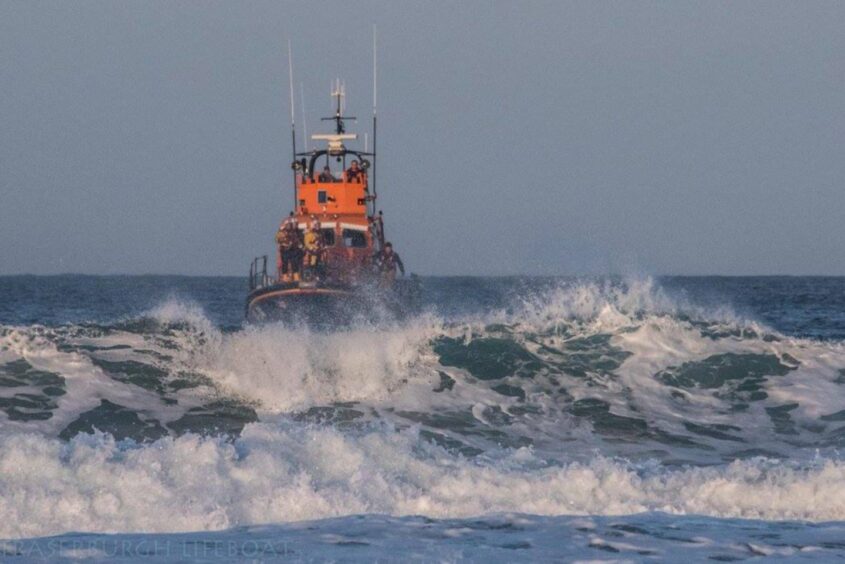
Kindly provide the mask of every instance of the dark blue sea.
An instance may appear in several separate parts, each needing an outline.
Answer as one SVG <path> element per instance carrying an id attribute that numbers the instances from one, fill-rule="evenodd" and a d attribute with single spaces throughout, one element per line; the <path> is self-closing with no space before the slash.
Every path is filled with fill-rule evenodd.
<path id="1" fill-rule="evenodd" d="M 424 562 L 556 561 L 678 561 L 830 560 L 845 557 L 845 278 L 799 277 L 423 278 L 423 309 L 413 317 L 321 330 L 281 324 L 247 325 L 244 321 L 245 278 L 157 276 L 66 276 L 0 276 L 0 540 L 0 554 L 11 561 L 50 559 L 106 561 L 401 561 Z"/>

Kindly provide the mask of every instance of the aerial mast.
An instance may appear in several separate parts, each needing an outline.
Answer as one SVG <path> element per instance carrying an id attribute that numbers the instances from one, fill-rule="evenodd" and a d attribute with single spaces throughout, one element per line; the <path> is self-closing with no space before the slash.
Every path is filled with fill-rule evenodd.
<path id="1" fill-rule="evenodd" d="M 345 84 L 342 84 L 339 77 L 332 86 L 331 96 L 336 98 L 336 109 L 335 116 L 331 118 L 323 118 L 327 120 L 334 120 L 336 123 L 336 134 L 340 135 L 345 133 L 345 128 L 344 119 L 356 119 L 354 118 L 346 118 L 343 114 L 344 105 L 343 104 L 343 99 L 345 96 Z"/>
<path id="2" fill-rule="evenodd" d="M 295 123 L 294 94 L 292 63 L 292 57 L 291 40 L 288 39 L 289 78 L 290 94 L 291 131 L 292 139 L 292 163 L 296 163 L 296 146 Z M 294 193 L 294 208 L 296 210 L 298 199 L 296 180 L 296 168 L 293 169 Z"/>
<path id="3" fill-rule="evenodd" d="M 305 146 L 305 151 L 308 152 L 308 137 L 306 115 L 304 96 L 304 86 L 302 82 L 300 82 L 300 87 L 301 111 L 303 126 L 303 134 Z"/>
<path id="4" fill-rule="evenodd" d="M 375 214 L 375 202 L 377 197 L 376 180 L 376 174 L 377 170 L 376 161 L 376 142 L 377 120 L 377 32 L 376 24 L 373 24 L 373 147 L 372 151 L 373 165 L 372 179 L 373 197 L 373 214 Z"/>

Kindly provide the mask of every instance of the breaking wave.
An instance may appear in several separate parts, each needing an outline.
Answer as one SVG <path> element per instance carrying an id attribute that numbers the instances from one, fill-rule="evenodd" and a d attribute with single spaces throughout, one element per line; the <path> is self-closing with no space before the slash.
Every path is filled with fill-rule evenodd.
<path id="1" fill-rule="evenodd" d="M 820 521 L 845 518 L 845 464 L 828 460 L 801 467 L 761 460 L 737 461 L 724 467 L 692 467 L 672 470 L 634 466 L 599 456 L 587 463 L 548 465 L 525 448 L 482 462 L 452 456 L 426 442 L 413 430 L 401 432 L 370 432 L 353 438 L 332 428 L 286 428 L 259 423 L 247 426 L 237 441 L 194 435 L 163 439 L 147 447 L 125 448 L 106 435 L 78 436 L 67 443 L 30 434 L 18 434 L 0 440 L 0 468 L 3 472 L 0 508 L 0 537 L 28 537 L 68 531 L 125 531 L 168 532 L 224 529 L 246 524 L 286 522 L 358 514 L 424 515 L 437 518 L 462 517 L 513 511 L 542 515 L 576 514 L 617 515 L 655 511 L 702 514 L 707 516 Z"/>
<path id="2" fill-rule="evenodd" d="M 58 326 L 0 326 L 0 510 L 0 537 L 15 538 L 76 530 L 156 532 L 221 529 L 244 524 L 271 523 L 368 513 L 461 517 L 502 512 L 615 515 L 654 511 L 768 519 L 845 520 L 844 464 L 838 452 L 845 444 L 845 343 L 790 337 L 723 307 L 705 307 L 671 296 L 648 278 L 640 281 L 576 283 L 512 295 L 508 302 L 480 313 L 450 315 L 434 312 L 391 325 L 359 326 L 330 334 L 272 324 L 225 332 L 209 321 L 198 305 L 172 299 L 141 316 L 113 323 Z"/>

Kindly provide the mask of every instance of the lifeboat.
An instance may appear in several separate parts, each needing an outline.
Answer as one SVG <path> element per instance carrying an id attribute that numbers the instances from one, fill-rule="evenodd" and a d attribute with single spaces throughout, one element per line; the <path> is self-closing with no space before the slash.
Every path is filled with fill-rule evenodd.
<path id="1" fill-rule="evenodd" d="M 295 131 L 292 118 L 294 208 L 280 226 L 274 262 L 266 255 L 254 259 L 249 271 L 249 292 L 246 302 L 246 319 L 250 322 L 278 321 L 322 325 L 341 325 L 363 319 L 370 321 L 406 315 L 418 307 L 420 288 L 417 276 L 405 277 L 403 264 L 396 253 L 386 255 L 390 246 L 385 237 L 384 217 L 381 211 L 376 212 L 375 166 L 376 162 L 375 142 L 376 120 L 374 111 L 372 151 L 353 147 L 359 135 L 346 132 L 346 122 L 356 118 L 343 115 L 344 88 L 338 83 L 331 93 L 337 102 L 335 115 L 322 120 L 334 122 L 334 131 L 327 134 L 315 134 L 310 137 L 320 147 L 309 151 L 297 153 Z M 402 276 L 395 275 L 400 266 Z"/>

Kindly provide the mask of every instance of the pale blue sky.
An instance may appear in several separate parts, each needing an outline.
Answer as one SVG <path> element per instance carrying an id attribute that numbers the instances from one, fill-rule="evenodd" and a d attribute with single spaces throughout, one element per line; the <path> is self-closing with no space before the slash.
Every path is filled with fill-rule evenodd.
<path id="1" fill-rule="evenodd" d="M 293 40 L 297 89 L 303 82 L 310 131 L 330 108 L 329 82 L 337 76 L 346 80 L 350 113 L 369 119 L 371 102 L 371 24 L 378 24 L 380 49 L 379 191 L 389 233 L 410 269 L 424 274 L 592 273 L 615 272 L 703 274 L 845 274 L 845 3 L 837 2 L 302 2 L 0 2 L 0 273 L 126 273 L 245 274 L 251 256 L 271 252 L 274 229 L 291 204 L 286 41 Z"/>

